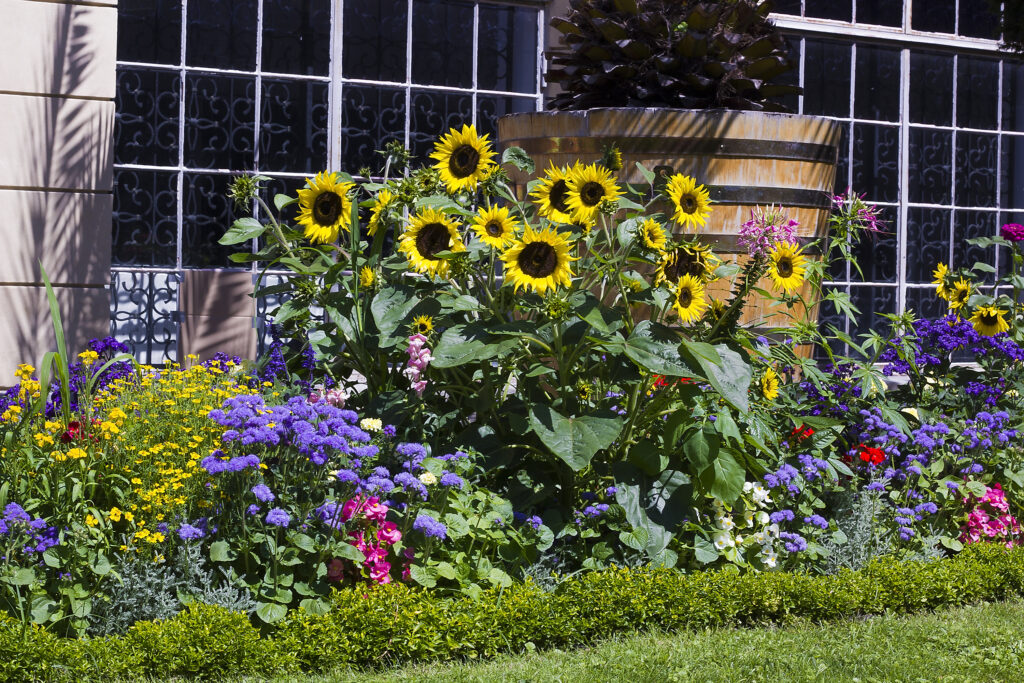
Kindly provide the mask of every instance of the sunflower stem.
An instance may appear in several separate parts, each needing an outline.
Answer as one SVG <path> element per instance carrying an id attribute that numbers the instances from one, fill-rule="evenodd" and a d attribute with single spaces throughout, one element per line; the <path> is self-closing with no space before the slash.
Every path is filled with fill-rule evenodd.
<path id="1" fill-rule="evenodd" d="M 270 221 L 274 234 L 277 240 L 282 247 L 291 259 L 296 257 L 285 239 L 280 225 L 274 216 L 274 214 L 261 197 L 257 196 L 255 198 L 258 204 L 265 213 Z"/>

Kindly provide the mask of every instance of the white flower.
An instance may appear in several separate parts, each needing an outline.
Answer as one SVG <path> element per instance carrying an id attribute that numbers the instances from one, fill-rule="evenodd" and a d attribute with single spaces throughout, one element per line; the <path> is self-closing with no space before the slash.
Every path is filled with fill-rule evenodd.
<path id="1" fill-rule="evenodd" d="M 420 482 L 427 486 L 433 485 L 437 483 L 437 478 L 432 472 L 426 471 L 419 475 L 418 480 L 419 478 Z"/>
<path id="2" fill-rule="evenodd" d="M 777 563 L 777 556 L 773 551 L 772 553 L 764 555 L 764 562 L 767 567 L 772 568 L 776 567 Z"/>
<path id="3" fill-rule="evenodd" d="M 737 535 L 735 538 L 735 544 L 740 545 L 741 545 L 743 541 L 743 537 L 741 535 Z"/>
<path id="4" fill-rule="evenodd" d="M 768 540 L 767 535 L 763 531 L 759 531 L 753 535 L 755 542 L 763 546 Z"/>
<path id="5" fill-rule="evenodd" d="M 713 542 L 716 549 L 720 551 L 726 549 L 726 548 L 735 546 L 735 542 L 731 535 L 726 531 L 720 531 L 713 536 Z"/>
<path id="6" fill-rule="evenodd" d="M 731 517 L 725 515 L 721 515 L 716 518 L 716 526 L 720 529 L 728 531 L 736 527 L 735 522 L 734 522 Z"/>
<path id="7" fill-rule="evenodd" d="M 777 523 L 772 523 L 774 524 L 769 525 L 766 530 L 769 537 L 778 537 L 780 531 L 779 527 Z"/>
<path id="8" fill-rule="evenodd" d="M 770 491 L 764 487 L 761 483 L 757 483 L 752 486 L 751 492 L 754 502 L 760 505 L 771 503 L 770 496 Z"/>
<path id="9" fill-rule="evenodd" d="M 754 525 L 755 514 L 753 510 L 746 510 L 744 513 L 745 526 L 749 527 Z"/>
<path id="10" fill-rule="evenodd" d="M 761 525 L 765 525 L 769 523 L 770 517 L 767 512 L 759 511 L 756 516 L 757 522 Z"/>
<path id="11" fill-rule="evenodd" d="M 743 488 L 743 492 L 746 493 L 750 493 L 753 488 L 754 484 L 750 482 L 744 482 Z"/>
<path id="12" fill-rule="evenodd" d="M 377 418 L 365 418 L 360 422 L 360 426 L 364 431 L 371 432 L 376 432 L 381 431 L 383 424 L 381 419 Z"/>

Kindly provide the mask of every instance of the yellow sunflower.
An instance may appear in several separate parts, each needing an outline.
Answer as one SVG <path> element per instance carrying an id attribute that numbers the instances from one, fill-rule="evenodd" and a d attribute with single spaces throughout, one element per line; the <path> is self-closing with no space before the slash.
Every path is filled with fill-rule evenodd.
<path id="1" fill-rule="evenodd" d="M 983 335 L 992 336 L 1009 330 L 1009 326 L 1004 317 L 1007 311 L 993 306 L 984 306 L 978 308 L 971 317 L 970 321 L 977 332 Z"/>
<path id="2" fill-rule="evenodd" d="M 939 297 L 945 299 L 949 298 L 951 291 L 947 288 L 946 283 L 949 273 L 948 267 L 943 263 L 939 262 L 933 273 L 933 280 L 932 284 L 936 285 L 936 292 Z"/>
<path id="3" fill-rule="evenodd" d="M 665 249 L 667 242 L 666 234 L 662 226 L 656 221 L 652 219 L 647 219 L 640 227 L 638 231 L 644 245 L 648 248 L 655 251 L 661 251 Z"/>
<path id="4" fill-rule="evenodd" d="M 530 194 L 535 200 L 539 214 L 554 222 L 571 223 L 570 209 L 567 202 L 568 194 L 567 179 L 572 171 L 565 167 L 555 167 L 553 161 L 549 170 Z"/>
<path id="5" fill-rule="evenodd" d="M 527 225 L 524 235 L 502 254 L 507 280 L 513 284 L 516 291 L 522 286 L 541 294 L 560 285 L 569 286 L 573 275 L 570 264 L 573 259 L 570 254 L 571 245 L 566 236 L 551 229 L 536 231 Z"/>
<path id="6" fill-rule="evenodd" d="M 440 211 L 428 208 L 414 216 L 399 240 L 399 250 L 405 254 L 412 268 L 420 273 L 447 278 L 449 271 L 449 261 L 437 257 L 435 255 L 443 251 L 462 252 L 467 249 L 460 238 L 456 221 Z"/>
<path id="7" fill-rule="evenodd" d="M 375 198 L 375 202 L 371 208 L 371 216 L 368 225 L 367 231 L 370 236 L 374 236 L 379 228 L 381 223 L 381 214 L 385 212 L 392 204 L 397 197 L 389 188 L 384 188 L 378 192 Z"/>
<path id="8" fill-rule="evenodd" d="M 613 180 L 612 172 L 596 163 L 573 170 L 566 182 L 568 191 L 566 201 L 571 211 L 573 218 L 585 222 L 596 221 L 601 203 L 605 201 L 615 201 L 622 195 L 622 191 Z"/>
<path id="9" fill-rule="evenodd" d="M 483 242 L 497 249 L 502 249 L 508 246 L 514 241 L 516 231 L 520 225 L 510 216 L 510 210 L 506 207 L 479 207 L 477 216 L 472 221 L 474 231 Z"/>
<path id="10" fill-rule="evenodd" d="M 958 311 L 966 307 L 968 301 L 972 293 L 972 286 L 970 282 L 962 278 L 955 282 L 952 288 L 947 290 L 948 296 L 942 298 L 947 299 L 951 310 Z"/>
<path id="11" fill-rule="evenodd" d="M 805 279 L 805 266 L 806 258 L 801 252 L 798 246 L 789 242 L 779 242 L 774 245 L 769 254 L 770 261 L 768 270 L 768 274 L 776 289 L 792 294 L 797 290 Z"/>
<path id="12" fill-rule="evenodd" d="M 410 330 L 411 334 L 420 334 L 425 336 L 431 333 L 434 329 L 433 318 L 428 315 L 421 315 L 416 317 L 415 317 L 410 325 Z"/>
<path id="13" fill-rule="evenodd" d="M 314 244 L 321 243 L 328 243 L 336 241 L 342 228 L 348 231 L 351 213 L 351 200 L 348 194 L 355 185 L 351 182 L 341 182 L 337 174 L 321 172 L 311 179 L 306 179 L 307 188 L 297 191 L 299 206 L 298 223 L 306 228 L 304 236 Z"/>
<path id="14" fill-rule="evenodd" d="M 376 276 L 372 268 L 365 266 L 360 271 L 360 275 L 359 279 L 360 287 L 366 289 L 371 288 L 376 280 Z"/>
<path id="15" fill-rule="evenodd" d="M 720 299 L 712 297 L 710 303 L 708 314 L 712 321 L 716 321 L 722 318 L 728 307 L 727 303 Z"/>
<path id="16" fill-rule="evenodd" d="M 705 283 L 715 279 L 713 273 L 721 261 L 711 251 L 710 247 L 704 244 L 694 243 L 673 248 L 663 255 L 658 265 L 654 282 L 655 286 L 664 283 L 675 285 L 684 275 L 689 275 Z"/>
<path id="17" fill-rule="evenodd" d="M 694 178 L 681 174 L 675 174 L 668 179 L 665 191 L 675 210 L 673 218 L 679 225 L 688 225 L 695 228 L 704 226 L 711 211 L 711 202 L 708 190 L 702 185 L 697 185 Z"/>
<path id="18" fill-rule="evenodd" d="M 435 151 L 429 155 L 438 162 L 433 166 L 440 172 L 441 179 L 446 185 L 448 192 L 453 193 L 464 190 L 474 190 L 479 182 L 489 174 L 495 153 L 492 149 L 487 135 L 479 136 L 473 126 L 464 124 L 461 131 L 452 128 L 447 135 L 441 137 L 435 145 Z"/>
<path id="19" fill-rule="evenodd" d="M 763 397 L 770 401 L 776 399 L 779 393 L 779 378 L 777 374 L 773 369 L 769 367 L 765 371 L 760 381 L 760 386 Z"/>
<path id="20" fill-rule="evenodd" d="M 676 288 L 674 306 L 676 312 L 683 323 L 689 323 L 699 320 L 704 311 L 708 306 L 705 296 L 704 287 L 701 280 L 690 275 L 685 275 L 680 278 Z"/>

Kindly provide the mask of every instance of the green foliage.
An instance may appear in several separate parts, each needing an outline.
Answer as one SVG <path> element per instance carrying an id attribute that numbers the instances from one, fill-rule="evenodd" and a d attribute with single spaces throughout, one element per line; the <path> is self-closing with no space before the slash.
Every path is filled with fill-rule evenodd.
<path id="1" fill-rule="evenodd" d="M 926 562 L 873 561 L 860 571 L 843 570 L 827 577 L 785 573 L 741 574 L 728 570 L 685 574 L 669 569 L 609 569 L 563 580 L 553 593 L 528 583 L 487 591 L 479 598 L 446 599 L 402 584 L 336 591 L 329 612 L 319 615 L 294 610 L 274 629 L 260 634 L 243 614 L 197 604 L 168 621 L 136 623 L 123 637 L 62 639 L 41 628 L 0 617 L 0 676 L 10 681 L 87 680 L 160 675 L 210 679 L 302 671 L 321 672 L 349 665 L 382 667 L 402 662 L 492 658 L 499 653 L 589 645 L 601 639 L 638 630 L 697 630 L 713 627 L 829 621 L 869 615 L 905 614 L 1024 595 L 1024 550 L 985 545 L 971 547 L 955 558 Z"/>

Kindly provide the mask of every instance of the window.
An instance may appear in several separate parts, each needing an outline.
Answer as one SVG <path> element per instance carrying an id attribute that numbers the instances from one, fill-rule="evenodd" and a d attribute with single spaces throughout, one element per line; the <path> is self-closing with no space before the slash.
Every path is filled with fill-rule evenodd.
<path id="1" fill-rule="evenodd" d="M 821 323 L 832 323 L 855 337 L 869 329 L 886 329 L 882 315 L 912 310 L 920 316 L 942 316 L 947 308 L 934 294 L 931 274 L 937 262 L 969 267 L 981 259 L 1005 268 L 1006 255 L 968 246 L 966 239 L 995 234 L 1000 224 L 1024 220 L 1024 69 L 1012 61 L 1003 59 L 993 35 L 998 25 L 984 0 L 791 0 L 777 3 L 777 22 L 787 33 L 800 58 L 800 82 L 805 88 L 798 111 L 835 118 L 844 124 L 836 186 L 839 191 L 848 186 L 884 208 L 887 232 L 863 243 L 859 257 L 864 277 L 845 265 L 833 272 L 828 286 L 847 292 L 862 313 L 854 325 L 829 306 L 821 311 Z"/>
<path id="2" fill-rule="evenodd" d="M 114 335 L 131 342 L 141 360 L 158 363 L 176 356 L 177 287 L 183 269 L 231 267 L 230 249 L 216 242 L 236 216 L 225 194 L 231 176 L 244 170 L 274 176 L 267 193 L 294 192 L 307 176 L 325 168 L 353 173 L 380 164 L 374 153 L 390 140 L 400 140 L 423 160 L 435 137 L 457 123 L 471 122 L 493 135 L 498 115 L 541 108 L 539 48 L 544 21 L 539 5 L 442 0 L 143 0 L 119 5 L 113 240 L 112 311 Z"/>

